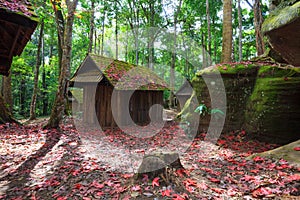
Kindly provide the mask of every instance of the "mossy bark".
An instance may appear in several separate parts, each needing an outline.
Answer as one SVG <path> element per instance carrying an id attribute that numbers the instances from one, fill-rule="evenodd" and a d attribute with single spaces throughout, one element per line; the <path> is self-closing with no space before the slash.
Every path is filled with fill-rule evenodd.
<path id="1" fill-rule="evenodd" d="M 0 124 L 6 123 L 10 123 L 14 122 L 17 123 L 16 120 L 13 119 L 11 114 L 9 110 L 6 106 L 4 102 L 4 100 L 2 96 L 0 94 Z"/>

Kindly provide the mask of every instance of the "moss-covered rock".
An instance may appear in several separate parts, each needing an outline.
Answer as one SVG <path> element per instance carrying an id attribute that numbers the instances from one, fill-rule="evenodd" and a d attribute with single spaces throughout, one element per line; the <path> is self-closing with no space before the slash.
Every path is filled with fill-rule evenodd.
<path id="1" fill-rule="evenodd" d="M 196 124 L 194 119 L 199 119 L 194 111 L 199 104 L 204 104 L 211 109 L 211 100 L 209 91 L 206 83 L 213 82 L 216 73 L 220 73 L 224 83 L 227 100 L 225 124 L 222 132 L 244 129 L 248 132 L 255 134 L 258 138 L 272 140 L 277 139 L 276 142 L 285 143 L 296 140 L 300 138 L 299 129 L 300 131 L 300 68 L 289 67 L 283 68 L 276 66 L 270 66 L 259 63 L 239 63 L 241 64 L 219 65 L 199 71 L 193 79 L 192 83 L 194 90 L 192 97 L 188 100 L 179 116 L 192 124 Z M 207 131 L 210 121 L 210 115 L 200 116 L 199 127 L 198 132 Z"/>
<path id="2" fill-rule="evenodd" d="M 211 108 L 211 100 L 209 91 L 206 82 L 210 83 L 214 83 L 215 75 L 219 73 L 222 77 L 225 88 L 226 94 L 226 99 L 217 99 L 220 101 L 226 101 L 227 103 L 226 109 L 227 111 L 225 120 L 224 131 L 235 130 L 239 129 L 242 127 L 244 120 L 244 112 L 248 98 L 251 94 L 255 80 L 257 72 L 258 66 L 254 65 L 251 63 L 237 63 L 235 64 L 226 64 L 214 66 L 207 68 L 196 73 L 196 76 L 193 78 L 192 83 L 194 91 L 192 97 L 188 100 L 181 113 L 180 112 L 181 116 L 187 116 L 186 120 L 192 123 L 196 123 L 192 121 L 199 118 L 196 117 L 197 113 L 194 113 L 194 111 L 199 104 L 205 104 L 209 108 Z M 210 115 L 200 116 L 199 129 L 199 131 L 207 131 L 210 121 L 211 117 Z M 198 101 L 198 105 L 195 104 L 195 100 L 196 96 Z M 206 80 L 203 79 L 204 75 Z"/>
<path id="3" fill-rule="evenodd" d="M 299 68 L 282 68 L 266 66 L 260 67 L 254 89 L 248 101 L 245 116 L 245 127 L 248 131 L 259 134 L 263 136 L 273 137 L 275 139 L 280 143 L 286 143 L 298 139 L 299 137 L 300 123 L 299 125 L 300 117 L 300 72 Z"/>
<path id="4" fill-rule="evenodd" d="M 262 26 L 262 30 L 266 36 L 267 35 L 270 46 L 276 53 L 276 55 L 280 55 L 280 57 L 284 59 L 284 61 L 290 64 L 295 66 L 300 67 L 300 48 L 299 44 L 300 40 L 299 34 L 300 35 L 300 0 L 288 0 L 286 1 L 281 1 L 277 8 L 273 11 L 271 13 L 264 22 Z M 276 58 L 272 58 L 279 62 L 281 62 L 280 60 L 276 60 Z"/>

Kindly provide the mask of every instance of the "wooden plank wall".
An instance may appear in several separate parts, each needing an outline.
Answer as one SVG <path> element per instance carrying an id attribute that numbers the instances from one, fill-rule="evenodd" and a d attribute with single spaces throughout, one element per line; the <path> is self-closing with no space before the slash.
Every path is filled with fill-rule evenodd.
<path id="1" fill-rule="evenodd" d="M 130 114 L 133 121 L 138 124 L 148 124 L 150 121 L 149 111 L 151 106 L 155 104 L 159 104 L 163 106 L 163 92 L 161 91 L 135 91 L 131 98 L 129 103 L 130 109 Z M 161 121 L 162 119 L 162 114 L 163 110 L 158 108 L 155 108 L 157 109 L 152 111 L 155 113 L 152 120 L 155 121 Z"/>
<path id="2" fill-rule="evenodd" d="M 93 125 L 97 123 L 99 123 L 98 122 L 95 110 L 95 98 L 92 98 L 95 96 L 96 86 L 91 84 L 87 84 L 83 86 L 83 122 L 88 125 Z"/>
<path id="3" fill-rule="evenodd" d="M 112 127 L 115 124 L 114 121 L 111 108 L 111 98 L 113 90 L 113 87 L 109 85 L 101 84 L 101 82 L 98 86 L 95 99 L 96 107 L 96 111 L 98 120 L 100 125 L 103 129 Z"/>
<path id="4" fill-rule="evenodd" d="M 96 95 L 94 101 L 96 112 L 96 116 L 102 129 L 113 128 L 117 126 L 116 121 L 120 123 L 120 125 L 130 125 L 130 119 L 128 116 L 128 112 L 134 122 L 138 124 L 144 125 L 150 123 L 149 111 L 150 107 L 155 104 L 163 105 L 163 91 L 135 91 L 130 98 L 130 91 L 116 91 L 116 98 L 111 100 L 113 89 L 113 87 L 107 84 L 99 83 L 97 89 Z M 86 109 L 84 115 L 85 122 L 95 123 L 94 119 L 89 115 L 92 111 L 92 106 L 93 100 L 86 95 L 91 95 L 91 87 L 84 92 L 84 106 Z M 155 121 L 162 121 L 163 110 L 158 108 L 154 111 L 155 115 L 152 120 Z M 112 113 L 112 106 L 114 106 L 116 112 L 115 117 Z M 114 121 L 114 117 L 117 119 Z"/>

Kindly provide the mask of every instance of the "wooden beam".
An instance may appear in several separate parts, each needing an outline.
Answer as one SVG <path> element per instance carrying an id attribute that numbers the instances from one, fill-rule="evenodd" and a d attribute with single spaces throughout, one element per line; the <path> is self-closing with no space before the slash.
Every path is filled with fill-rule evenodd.
<path id="1" fill-rule="evenodd" d="M 15 50 L 15 47 L 17 43 L 17 41 L 19 37 L 21 29 L 21 26 L 18 26 L 17 32 L 12 45 L 11 48 L 9 55 L 10 58 L 12 58 L 14 50 Z"/>

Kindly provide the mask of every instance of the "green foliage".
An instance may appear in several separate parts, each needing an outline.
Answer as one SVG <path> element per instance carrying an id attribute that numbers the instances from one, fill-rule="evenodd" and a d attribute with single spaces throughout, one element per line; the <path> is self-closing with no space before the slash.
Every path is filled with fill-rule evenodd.
<path id="1" fill-rule="evenodd" d="M 118 37 L 119 59 L 135 64 L 134 37 L 130 36 L 133 32 L 132 28 L 138 27 L 144 29 L 154 26 L 160 30 L 168 30 L 171 34 L 174 27 L 174 13 L 179 1 L 165 0 L 152 1 L 140 0 L 134 4 L 134 0 L 122 1 L 94 1 L 95 5 L 95 29 L 92 53 L 100 54 L 102 36 L 104 36 L 104 56 L 115 57 L 115 47 L 116 43 L 115 34 L 117 29 Z M 184 49 L 177 53 L 175 65 L 175 91 L 181 86 L 184 78 L 191 80 L 197 71 L 203 69 L 202 57 L 203 46 L 207 52 L 209 48 L 206 8 L 206 2 L 201 0 L 187 0 L 182 2 L 182 8 L 178 14 L 177 31 L 177 43 L 178 49 Z M 51 109 L 55 97 L 58 81 L 59 72 L 58 43 L 56 25 L 53 8 L 50 1 L 36 0 L 32 2 L 39 20 L 45 23 L 43 52 L 44 58 L 41 67 L 39 81 L 39 89 L 37 99 L 37 116 L 43 115 L 43 103 L 47 101 L 47 114 Z M 12 91 L 14 99 L 14 114 L 18 117 L 28 117 L 33 85 L 34 70 L 36 63 L 36 57 L 38 38 L 38 30 L 33 36 L 21 55 L 13 60 L 12 71 Z M 148 47 L 149 39 L 155 36 L 155 42 L 160 42 L 163 48 L 154 48 L 153 53 L 154 72 L 166 81 L 170 82 L 170 69 L 174 38 L 162 34 L 158 31 L 142 39 L 139 45 L 139 65 L 147 66 L 151 51 Z M 88 52 L 91 12 L 91 1 L 80 0 L 75 15 L 73 35 L 71 72 L 72 76 Z M 215 64 L 220 62 L 222 38 L 222 0 L 209 0 L 209 7 L 212 37 L 210 42 L 211 48 L 210 57 Z M 253 11 L 244 8 L 242 12 L 243 18 L 243 56 L 246 60 L 256 55 L 253 19 Z M 237 44 L 237 9 L 233 6 L 234 26 L 234 44 Z M 196 112 L 200 114 L 211 114 L 218 115 L 222 113 L 208 109 Z M 239 69 L 239 65 L 234 69 L 222 70 L 229 73 Z M 164 99 L 168 99 L 170 94 L 167 90 L 164 94 Z M 267 7 L 263 4 L 263 15 L 267 14 Z M 61 8 L 66 18 L 66 8 L 63 4 Z M 106 29 L 102 33 L 102 23 Z M 237 55 L 236 46 L 233 54 Z M 43 83 L 43 72 L 46 77 Z"/>
<path id="2" fill-rule="evenodd" d="M 208 108 L 205 104 L 200 104 L 194 111 L 194 112 L 199 114 L 200 116 L 204 116 L 208 114 L 209 114 L 217 118 L 224 116 L 226 114 L 221 110 L 216 108 L 212 109 Z"/>

